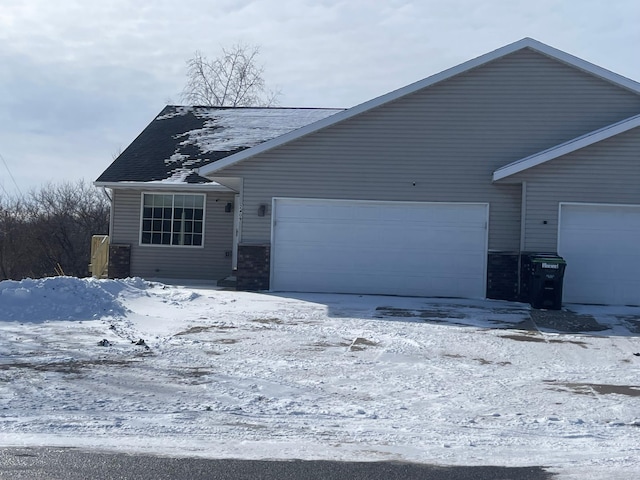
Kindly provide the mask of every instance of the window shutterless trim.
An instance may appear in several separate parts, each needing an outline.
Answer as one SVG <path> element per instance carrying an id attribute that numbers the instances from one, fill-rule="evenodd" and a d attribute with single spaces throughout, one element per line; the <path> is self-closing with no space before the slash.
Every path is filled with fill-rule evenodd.
<path id="1" fill-rule="evenodd" d="M 139 229 L 138 245 L 141 247 L 162 248 L 200 249 L 204 248 L 205 243 L 206 217 L 206 211 L 207 195 L 204 193 L 199 193 L 174 191 L 168 192 L 146 191 L 142 191 L 140 197 L 140 206 Z M 170 235 L 170 241 L 173 241 L 173 227 L 175 204 L 175 195 L 186 196 L 194 196 L 203 198 L 202 215 L 202 234 L 201 232 L 202 241 L 200 245 L 188 245 L 172 244 L 142 243 L 143 232 L 144 212 L 144 201 L 145 195 L 167 196 L 172 195 L 172 214 L 171 221 L 172 225 Z"/>

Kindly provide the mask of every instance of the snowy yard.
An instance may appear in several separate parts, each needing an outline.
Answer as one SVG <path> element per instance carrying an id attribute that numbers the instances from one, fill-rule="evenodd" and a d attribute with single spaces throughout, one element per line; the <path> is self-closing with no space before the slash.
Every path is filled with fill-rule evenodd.
<path id="1" fill-rule="evenodd" d="M 315 294 L 277 295 L 167 286 L 138 279 L 96 281 L 62 277 L 36 281 L 0 282 L 0 446 L 68 446 L 216 458 L 374 460 L 401 460 L 452 465 L 546 466 L 568 478 L 634 478 L 640 475 L 640 355 L 640 337 L 624 318 L 640 318 L 640 308 L 579 307 L 580 313 L 589 314 L 609 329 L 601 332 L 568 334 L 528 328 L 529 306 L 506 302 Z"/>

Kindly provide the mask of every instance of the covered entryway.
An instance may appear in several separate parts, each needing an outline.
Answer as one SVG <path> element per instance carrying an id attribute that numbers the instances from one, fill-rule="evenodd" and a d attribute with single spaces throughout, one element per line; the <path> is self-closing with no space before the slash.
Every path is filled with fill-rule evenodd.
<path id="1" fill-rule="evenodd" d="M 272 228 L 271 289 L 278 291 L 292 291 L 485 298 L 486 285 L 488 204 L 395 202 L 313 199 L 276 198 L 273 203 Z"/>
<path id="2" fill-rule="evenodd" d="M 560 205 L 558 244 L 558 252 L 567 262 L 564 283 L 564 302 L 575 303 L 621 305 L 640 305 L 640 205 L 575 204 L 566 203 Z"/>

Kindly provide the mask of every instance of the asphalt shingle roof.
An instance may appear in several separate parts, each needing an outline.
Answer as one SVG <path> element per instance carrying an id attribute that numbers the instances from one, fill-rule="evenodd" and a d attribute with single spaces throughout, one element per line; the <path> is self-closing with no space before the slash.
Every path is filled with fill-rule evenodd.
<path id="1" fill-rule="evenodd" d="M 153 182 L 164 181 L 176 183 L 206 183 L 211 181 L 199 175 L 193 170 L 201 167 L 339 112 L 341 109 L 289 108 L 273 108 L 189 107 L 169 105 L 165 107 L 160 113 L 99 177 L 96 182 L 110 183 L 123 182 Z"/>

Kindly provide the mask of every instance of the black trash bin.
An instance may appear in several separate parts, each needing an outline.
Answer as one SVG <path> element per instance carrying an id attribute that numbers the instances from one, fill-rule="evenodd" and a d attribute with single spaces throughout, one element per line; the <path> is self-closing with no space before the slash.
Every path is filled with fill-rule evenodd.
<path id="1" fill-rule="evenodd" d="M 530 303 L 533 308 L 539 309 L 560 310 L 562 303 L 563 280 L 566 263 L 564 259 L 556 254 L 550 253 L 527 253 L 521 255 L 521 270 L 520 297 L 523 302 Z"/>

